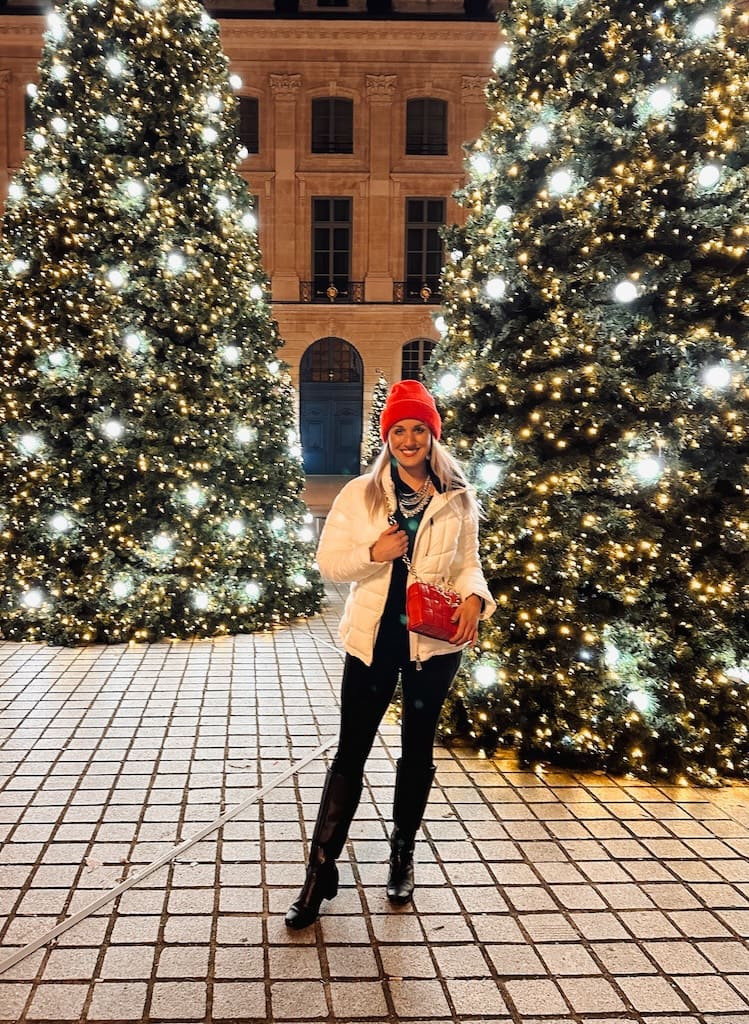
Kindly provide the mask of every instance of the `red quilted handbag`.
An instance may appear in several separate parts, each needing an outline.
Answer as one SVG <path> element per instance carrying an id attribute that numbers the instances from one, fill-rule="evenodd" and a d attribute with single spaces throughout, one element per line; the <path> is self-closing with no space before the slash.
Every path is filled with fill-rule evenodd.
<path id="1" fill-rule="evenodd" d="M 408 629 L 413 632 L 440 640 L 449 641 L 455 634 L 457 625 L 450 621 L 462 599 L 456 592 L 439 587 L 434 584 L 418 581 L 411 584 L 407 589 L 406 606 Z"/>

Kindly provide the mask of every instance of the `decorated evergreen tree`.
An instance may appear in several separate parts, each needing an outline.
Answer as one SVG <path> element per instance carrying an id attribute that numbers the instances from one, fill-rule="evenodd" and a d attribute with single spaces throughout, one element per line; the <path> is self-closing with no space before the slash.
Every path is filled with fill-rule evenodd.
<path id="1" fill-rule="evenodd" d="M 612 0 L 510 0 L 488 93 L 489 124 L 468 153 L 469 182 L 461 197 L 469 212 L 466 227 L 450 232 L 451 262 L 443 275 L 442 340 L 430 363 L 430 378 L 446 409 L 446 435 L 464 450 L 484 505 L 483 560 L 500 607 L 469 667 L 453 715 L 485 746 L 515 741 L 526 763 L 552 761 L 647 776 L 708 782 L 725 774 L 749 774 L 749 188 L 749 55 L 744 18 L 696 0 Z"/>
<path id="2" fill-rule="evenodd" d="M 382 448 L 382 440 L 380 430 L 380 417 L 386 403 L 389 387 L 382 371 L 378 370 L 378 379 L 373 392 L 370 418 L 368 431 L 364 442 L 363 455 L 363 461 L 365 465 L 369 463 L 375 458 Z"/>
<path id="3" fill-rule="evenodd" d="M 258 629 L 318 609 L 322 585 L 312 566 L 313 536 L 300 495 L 303 480 L 299 446 L 292 425 L 292 396 L 288 375 L 275 354 L 279 344 L 261 264 L 251 199 L 238 171 L 237 106 L 215 23 L 196 0 L 66 0 L 49 14 L 27 159 L 9 189 L 0 264 L 0 515 L 0 635 L 64 643 L 213 635 Z"/>

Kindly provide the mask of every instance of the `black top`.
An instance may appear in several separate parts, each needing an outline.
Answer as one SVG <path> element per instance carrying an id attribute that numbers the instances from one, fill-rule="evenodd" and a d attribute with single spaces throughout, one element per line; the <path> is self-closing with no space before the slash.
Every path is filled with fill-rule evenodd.
<path id="1" fill-rule="evenodd" d="M 393 562 L 393 569 L 388 593 L 377 640 L 386 635 L 390 642 L 398 643 L 407 642 L 406 598 L 407 568 L 402 558 L 398 557 Z M 414 490 L 401 480 L 397 470 L 397 465 L 394 458 L 391 462 L 391 474 L 396 496 L 396 507 L 392 517 L 400 529 L 405 530 L 408 541 L 407 554 L 410 560 L 413 554 L 415 538 L 421 521 L 429 503 L 416 515 L 406 518 L 402 513 L 397 501 L 399 494 L 415 494 Z M 430 468 L 429 472 L 436 492 L 442 492 L 441 484 Z"/>

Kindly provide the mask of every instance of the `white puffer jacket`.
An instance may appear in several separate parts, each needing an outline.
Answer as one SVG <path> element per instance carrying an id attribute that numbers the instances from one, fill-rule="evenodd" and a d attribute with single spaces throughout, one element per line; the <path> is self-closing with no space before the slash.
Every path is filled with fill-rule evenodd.
<path id="1" fill-rule="evenodd" d="M 338 631 L 345 651 L 371 666 L 375 642 L 385 605 L 392 573 L 392 562 L 372 563 L 369 548 L 389 525 L 384 508 L 371 518 L 363 496 L 372 474 L 365 474 L 347 483 L 334 501 L 323 528 L 317 552 L 317 561 L 322 575 L 331 581 L 352 583 Z M 478 558 L 478 524 L 461 490 L 434 495 L 424 513 L 415 539 L 412 560 L 413 571 L 421 580 L 441 584 L 448 582 L 464 599 L 474 593 L 485 601 L 481 619 L 492 616 L 496 605 L 488 589 Z M 450 643 L 410 633 L 410 660 L 423 662 L 435 654 L 453 653 L 459 649 Z M 381 480 L 394 509 L 395 498 L 392 480 L 386 471 Z"/>

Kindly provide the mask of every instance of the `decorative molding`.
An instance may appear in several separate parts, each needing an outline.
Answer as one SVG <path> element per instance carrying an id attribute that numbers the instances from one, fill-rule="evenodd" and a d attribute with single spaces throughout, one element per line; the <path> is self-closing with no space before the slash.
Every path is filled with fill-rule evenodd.
<path id="1" fill-rule="evenodd" d="M 397 81 L 397 76 L 389 74 L 367 74 L 365 77 L 367 95 L 371 102 L 382 102 L 387 103 L 392 102 L 396 87 Z"/>
<path id="2" fill-rule="evenodd" d="M 485 91 L 487 80 L 479 76 L 463 76 L 461 84 L 462 88 L 462 97 L 464 102 L 486 102 L 486 97 Z"/>
<path id="3" fill-rule="evenodd" d="M 295 73 L 270 73 L 269 80 L 270 87 L 276 99 L 295 99 L 297 93 L 301 87 L 302 82 L 302 78 L 301 74 Z"/>
<path id="4" fill-rule="evenodd" d="M 0 98 L 5 98 L 7 94 L 11 76 L 11 71 L 3 69 L 0 72 Z"/>

